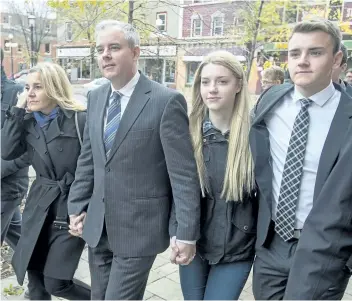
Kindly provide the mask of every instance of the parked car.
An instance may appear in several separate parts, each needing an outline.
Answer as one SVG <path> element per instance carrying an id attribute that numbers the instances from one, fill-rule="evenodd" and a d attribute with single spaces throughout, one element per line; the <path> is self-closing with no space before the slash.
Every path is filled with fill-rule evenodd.
<path id="1" fill-rule="evenodd" d="M 111 81 L 106 78 L 102 77 L 103 78 L 99 78 L 95 79 L 92 81 L 83 85 L 84 88 L 84 92 L 86 96 L 90 91 L 95 89 L 101 86 L 102 85 L 110 82 Z"/>

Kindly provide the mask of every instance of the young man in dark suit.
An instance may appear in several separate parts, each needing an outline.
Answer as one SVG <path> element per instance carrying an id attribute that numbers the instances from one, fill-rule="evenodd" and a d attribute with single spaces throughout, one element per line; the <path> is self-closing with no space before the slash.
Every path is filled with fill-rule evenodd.
<path id="1" fill-rule="evenodd" d="M 296 25 L 289 40 L 288 50 L 289 54 L 288 65 L 293 85 L 287 84 L 273 87 L 267 91 L 258 104 L 254 113 L 250 135 L 251 147 L 255 165 L 255 173 L 259 196 L 259 205 L 258 228 L 253 280 L 253 291 L 256 299 L 341 299 L 348 283 L 350 272 L 346 265 L 351 254 L 352 244 L 352 209 L 351 205 L 352 199 L 352 146 L 350 138 L 352 134 L 352 103 L 350 98 L 340 86 L 332 83 L 332 71 L 341 65 L 342 55 L 340 49 L 341 37 L 339 29 L 329 21 L 306 21 Z"/>
<path id="2" fill-rule="evenodd" d="M 195 254 L 195 242 L 199 238 L 200 210 L 200 192 L 195 161 L 188 126 L 187 106 L 184 97 L 179 93 L 150 80 L 136 69 L 140 51 L 138 34 L 131 25 L 115 21 L 103 21 L 96 27 L 96 46 L 98 64 L 104 77 L 108 78 L 111 82 L 91 92 L 88 97 L 88 113 L 83 145 L 74 181 L 70 191 L 68 209 L 71 221 L 71 233 L 78 236 L 83 228 L 83 239 L 89 244 L 89 261 L 91 274 L 92 298 L 100 300 L 142 299 L 150 270 L 157 254 L 162 252 L 169 246 L 170 240 L 168 229 L 170 212 L 173 202 L 175 206 L 177 225 L 176 238 L 177 250 L 176 263 L 187 264 L 191 262 Z"/>

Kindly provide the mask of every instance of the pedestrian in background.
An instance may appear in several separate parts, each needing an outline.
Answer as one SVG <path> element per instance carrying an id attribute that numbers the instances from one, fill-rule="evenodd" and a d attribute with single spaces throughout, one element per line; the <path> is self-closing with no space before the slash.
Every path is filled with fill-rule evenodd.
<path id="1" fill-rule="evenodd" d="M 244 286 L 250 272 L 254 256 L 254 247 L 256 235 L 257 205 L 256 199 L 252 159 L 249 146 L 250 111 L 252 107 L 245 74 L 242 67 L 233 54 L 223 51 L 218 51 L 210 54 L 203 60 L 196 72 L 193 86 L 192 109 L 190 116 L 190 128 L 203 198 L 201 202 L 201 236 L 197 243 L 197 253 L 193 261 L 187 266 L 180 266 L 180 277 L 182 290 L 185 300 L 237 300 Z"/>
<path id="2" fill-rule="evenodd" d="M 284 83 L 285 78 L 285 74 L 284 70 L 281 67 L 277 66 L 271 66 L 263 71 L 262 76 L 262 87 L 264 91 L 275 85 L 279 85 Z"/>
<path id="3" fill-rule="evenodd" d="M 20 95 L 17 105 L 10 108 L 6 112 L 6 116 L 1 138 L 1 155 L 3 159 L 9 160 L 16 159 L 28 151 L 28 157 L 37 175 L 30 189 L 23 214 L 23 225 L 22 234 L 15 251 L 12 262 L 18 281 L 22 286 L 26 271 L 28 272 L 29 285 L 28 285 L 30 300 L 51 300 L 51 295 L 71 300 L 90 300 L 90 290 L 88 286 L 77 280 L 72 281 L 75 272 L 85 243 L 81 238 L 71 236 L 68 231 L 67 199 L 70 186 L 73 181 L 80 149 L 80 140 L 85 122 L 85 109 L 72 98 L 72 89 L 64 70 L 58 64 L 48 63 L 40 63 L 29 71 L 24 93 Z"/>
<path id="4" fill-rule="evenodd" d="M 346 92 L 348 94 L 352 97 L 352 86 L 346 81 L 345 81 L 341 78 L 344 74 L 346 70 L 347 66 L 348 54 L 347 48 L 341 43 L 340 49 L 342 53 L 342 57 L 341 64 L 337 68 L 333 69 L 332 76 L 332 81 L 335 83 L 340 85 Z"/>
<path id="5" fill-rule="evenodd" d="M 21 220 L 20 205 L 28 190 L 28 165 L 29 165 L 26 154 L 23 155 L 13 160 L 6 161 L 1 158 L 1 246 L 4 240 L 13 250 L 16 246 L 21 234 Z M 4 69 L 3 64 L 4 53 L 1 47 L 1 127 L 3 127 L 6 113 L 10 107 L 16 105 L 17 101 L 17 95 L 23 91 L 23 86 L 7 79 Z M 6 135 L 5 134 L 2 130 L 2 135 Z"/>

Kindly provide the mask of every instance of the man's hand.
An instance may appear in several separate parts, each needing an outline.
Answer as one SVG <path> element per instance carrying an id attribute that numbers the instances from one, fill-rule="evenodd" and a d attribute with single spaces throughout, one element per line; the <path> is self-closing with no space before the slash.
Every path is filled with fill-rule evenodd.
<path id="1" fill-rule="evenodd" d="M 70 223 L 69 228 L 70 228 L 69 232 L 71 235 L 81 237 L 82 235 L 84 223 L 85 222 L 86 212 L 83 212 L 79 215 L 70 215 Z"/>
<path id="2" fill-rule="evenodd" d="M 191 262 L 194 258 L 196 253 L 196 245 L 184 243 L 176 240 L 175 236 L 170 239 L 170 244 L 172 251 L 171 255 L 170 256 L 170 261 L 175 264 L 187 265 L 191 263 Z"/>

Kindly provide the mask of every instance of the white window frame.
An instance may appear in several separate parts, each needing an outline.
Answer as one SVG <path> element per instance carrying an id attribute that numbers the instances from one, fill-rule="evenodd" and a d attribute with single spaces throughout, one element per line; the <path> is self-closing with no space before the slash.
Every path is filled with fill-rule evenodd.
<path id="1" fill-rule="evenodd" d="M 211 20 L 211 35 L 214 36 L 222 36 L 224 33 L 224 23 L 225 17 L 224 19 L 224 14 L 218 11 L 213 14 L 212 13 Z M 219 34 L 215 34 L 215 24 L 214 19 L 217 18 L 221 18 L 221 33 Z M 216 27 L 219 28 L 219 26 Z"/>
<path id="2" fill-rule="evenodd" d="M 191 36 L 194 37 L 198 37 L 202 36 L 203 28 L 203 23 L 202 16 L 201 16 L 197 14 L 193 15 L 192 14 L 191 21 Z M 200 33 L 199 35 L 195 35 L 194 21 L 196 20 L 199 20 L 200 22 Z"/>
<path id="3" fill-rule="evenodd" d="M 352 8 L 347 8 L 346 11 L 346 18 L 351 18 L 352 16 Z"/>
<path id="4" fill-rule="evenodd" d="M 72 26 L 72 22 L 66 22 L 65 25 L 65 40 L 68 42 L 72 41 L 73 35 Z M 71 31 L 70 29 L 71 35 L 71 39 L 68 38 L 68 26 L 70 23 Z"/>
<path id="5" fill-rule="evenodd" d="M 163 20 L 163 24 L 160 26 L 159 26 L 158 30 L 161 32 L 166 32 L 167 30 L 167 12 L 158 12 L 160 13 L 156 13 L 156 21 L 159 17 L 160 16 L 162 15 L 166 18 Z M 163 27 L 163 29 L 160 28 Z"/>

